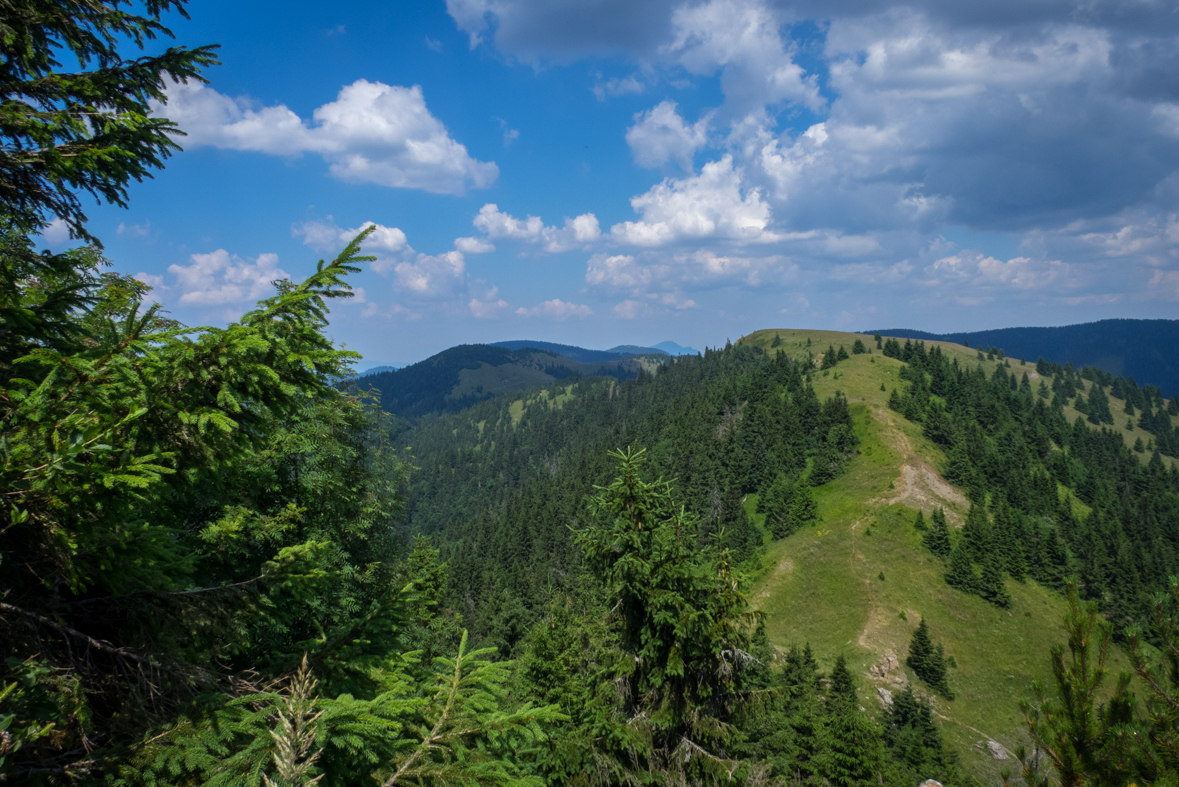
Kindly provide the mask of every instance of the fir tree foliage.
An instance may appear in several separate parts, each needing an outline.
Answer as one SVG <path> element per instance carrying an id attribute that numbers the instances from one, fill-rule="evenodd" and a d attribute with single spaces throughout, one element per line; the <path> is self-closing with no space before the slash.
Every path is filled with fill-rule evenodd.
<path id="1" fill-rule="evenodd" d="M 150 0 L 136 14 L 123 2 L 47 3 L 17 0 L 5 4 L 0 47 L 4 69 L 0 83 L 6 107 L 0 115 L 0 193 L 5 219 L 23 231 L 36 232 L 57 216 L 66 222 L 73 237 L 98 242 L 87 230 L 78 192 L 87 192 L 98 200 L 126 207 L 128 182 L 149 177 L 179 147 L 172 137 L 181 132 L 174 122 L 153 116 L 151 101 L 167 103 L 167 82 L 205 81 L 200 71 L 217 63 L 214 45 L 192 49 L 175 45 L 159 53 L 128 60 L 125 49 L 157 49 L 156 39 L 173 37 L 161 18 L 170 11 L 187 18 L 184 0 Z M 65 71 L 62 63 L 79 65 L 81 70 Z"/>
<path id="2" fill-rule="evenodd" d="M 929 527 L 922 536 L 922 544 L 934 554 L 944 559 L 950 557 L 952 552 L 952 546 L 949 534 L 949 527 L 943 509 L 939 506 L 932 513 Z"/>
<path id="3" fill-rule="evenodd" d="M 906 663 L 920 679 L 936 692 L 947 699 L 953 700 L 954 696 L 949 686 L 942 643 L 934 644 L 928 630 L 926 621 L 922 618 L 911 640 Z"/>
<path id="4" fill-rule="evenodd" d="M 742 672 L 755 663 L 748 653 L 748 635 L 757 617 L 746 610 L 741 578 L 732 571 L 726 551 L 697 545 L 698 524 L 674 499 L 667 483 L 646 481 L 641 473 L 646 451 L 630 449 L 613 453 L 620 474 L 591 500 L 590 510 L 600 524 L 575 532 L 586 561 L 604 585 L 623 657 L 615 662 L 615 679 L 628 687 L 623 706 L 628 718 L 640 714 L 649 721 L 651 767 L 672 772 L 685 771 L 719 778 L 733 768 L 720 753 L 733 731 L 727 721 L 730 693 Z"/>
<path id="5" fill-rule="evenodd" d="M 964 540 L 959 540 L 958 544 L 952 550 L 948 569 L 945 578 L 948 585 L 963 592 L 970 593 L 978 593 L 980 586 L 979 578 L 976 573 L 967 547 Z"/>
<path id="6" fill-rule="evenodd" d="M 1063 623 L 1068 639 L 1067 648 L 1058 645 L 1051 650 L 1051 661 L 1055 685 L 1050 689 L 1037 683 L 1032 686 L 1036 698 L 1020 703 L 1029 735 L 1042 757 L 1033 756 L 1021 747 L 1015 752 L 1023 767 L 1023 779 L 1036 787 L 1049 784 L 1048 766 L 1052 769 L 1063 787 L 1079 787 L 1085 784 L 1121 785 L 1129 783 L 1126 738 L 1122 733 L 1123 726 L 1131 721 L 1132 699 L 1128 692 L 1130 675 L 1122 675 L 1109 692 L 1105 687 L 1111 627 L 1100 621 L 1095 603 L 1083 604 L 1078 600 L 1075 587 L 1070 584 L 1068 592 L 1069 608 Z"/>

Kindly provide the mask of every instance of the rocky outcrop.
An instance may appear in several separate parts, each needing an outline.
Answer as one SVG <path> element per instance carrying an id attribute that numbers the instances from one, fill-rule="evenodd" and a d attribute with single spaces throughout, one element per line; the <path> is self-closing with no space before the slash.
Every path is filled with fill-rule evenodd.
<path id="1" fill-rule="evenodd" d="M 993 759 L 1000 760 L 1005 760 L 1009 758 L 1009 756 L 1005 748 L 1000 744 L 994 741 L 986 741 L 986 747 L 987 751 Z"/>
<path id="2" fill-rule="evenodd" d="M 907 685 L 908 679 L 895 653 L 891 651 L 886 651 L 879 662 L 871 667 L 869 671 L 870 676 L 873 680 L 890 684 L 894 686 L 902 686 Z"/>
<path id="3" fill-rule="evenodd" d="M 1006 760 L 1010 758 L 1010 754 L 1002 745 L 995 741 L 991 740 L 986 740 L 975 743 L 975 748 L 982 750 L 995 760 Z"/>

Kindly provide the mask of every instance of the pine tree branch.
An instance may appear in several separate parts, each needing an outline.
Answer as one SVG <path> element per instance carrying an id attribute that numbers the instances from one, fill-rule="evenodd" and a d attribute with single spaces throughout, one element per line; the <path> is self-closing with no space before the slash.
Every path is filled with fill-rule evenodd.
<path id="1" fill-rule="evenodd" d="M 435 744 L 444 737 L 440 734 L 443 725 L 448 719 L 460 686 L 462 666 L 465 647 L 468 633 L 464 630 L 460 646 L 458 656 L 455 660 L 455 666 L 454 675 L 448 693 L 446 705 L 430 733 L 423 739 L 421 744 L 414 752 L 383 785 L 383 787 L 392 787 L 397 781 L 419 758 L 425 751 L 440 748 Z"/>

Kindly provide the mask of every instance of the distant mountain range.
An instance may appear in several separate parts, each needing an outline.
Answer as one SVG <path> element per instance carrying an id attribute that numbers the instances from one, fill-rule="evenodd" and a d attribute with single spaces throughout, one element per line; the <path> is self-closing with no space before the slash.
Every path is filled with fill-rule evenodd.
<path id="1" fill-rule="evenodd" d="M 362 374 L 362 386 L 380 391 L 382 408 L 400 417 L 413 418 L 438 412 L 455 412 L 478 402 L 501 394 L 528 389 L 576 376 L 611 376 L 621 379 L 632 379 L 644 368 L 653 368 L 670 357 L 667 352 L 650 348 L 614 348 L 621 351 L 600 351 L 536 341 L 512 341 L 493 345 L 477 344 L 452 347 L 425 360 L 398 370 Z"/>
<path id="2" fill-rule="evenodd" d="M 592 350 L 580 347 L 537 340 L 513 340 L 491 343 L 485 346 L 498 347 L 513 350 L 532 348 L 551 352 L 582 364 L 591 364 L 615 361 L 620 357 L 655 354 L 675 356 L 699 354 L 697 350 L 668 341 L 649 347 L 634 345 L 621 345 L 605 350 Z M 369 366 L 362 362 L 357 373 L 359 377 L 368 377 L 376 374 L 395 371 L 406 368 L 411 364 L 380 363 L 376 365 Z"/>
<path id="3" fill-rule="evenodd" d="M 662 342 L 653 346 L 621 345 L 605 350 L 591 350 L 579 347 L 535 340 L 513 340 L 493 343 L 489 345 L 516 350 L 526 348 L 534 348 L 555 352 L 565 357 L 584 363 L 591 363 L 609 360 L 619 355 L 626 356 L 656 353 L 674 356 L 693 354 L 698 354 L 697 350 L 669 341 Z"/>
<path id="4" fill-rule="evenodd" d="M 588 364 L 612 361 L 616 361 L 621 357 L 638 354 L 660 354 L 664 355 L 668 353 L 652 348 L 628 346 L 622 346 L 606 350 L 592 350 L 574 346 L 535 340 L 514 340 L 492 343 L 486 346 L 505 348 L 512 350 L 521 350 L 527 348 L 531 348 L 553 353 L 578 362 Z"/>
<path id="5" fill-rule="evenodd" d="M 1023 327 L 940 334 L 908 329 L 880 329 L 880 334 L 893 337 L 968 343 L 972 347 L 994 347 L 1003 349 L 1007 356 L 1035 360 L 1041 357 L 1060 363 L 1072 363 L 1074 367 L 1095 366 L 1113 374 L 1134 378 L 1140 385 L 1149 384 L 1159 387 L 1167 397 L 1179 393 L 1179 320 L 1162 320 L 1109 319 L 1091 323 L 1057 327 Z"/>
<path id="6" fill-rule="evenodd" d="M 404 367 L 407 364 L 385 364 L 365 368 L 357 372 L 359 376 L 364 376 L 384 372 L 395 371 Z"/>
<path id="7" fill-rule="evenodd" d="M 682 346 L 674 342 L 669 341 L 665 341 L 652 346 L 653 348 L 662 350 L 673 356 L 686 355 L 693 355 L 700 354 L 700 351 L 690 347 Z"/>

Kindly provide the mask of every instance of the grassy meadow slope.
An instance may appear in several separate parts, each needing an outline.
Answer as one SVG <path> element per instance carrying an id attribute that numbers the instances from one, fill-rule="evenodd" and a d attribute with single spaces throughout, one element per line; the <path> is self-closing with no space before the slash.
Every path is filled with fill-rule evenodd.
<path id="1" fill-rule="evenodd" d="M 1050 681 L 1049 648 L 1063 639 L 1060 623 L 1065 611 L 1065 599 L 1035 583 L 1007 582 L 1015 605 L 1003 611 L 976 597 L 953 590 L 943 582 L 944 564 L 923 548 L 913 524 L 918 509 L 928 518 L 934 506 L 943 506 L 952 525 L 960 527 L 969 505 L 964 495 L 939 475 L 944 454 L 922 435 L 921 428 L 886 407 L 889 392 L 904 385 L 899 376 L 902 362 L 880 355 L 869 335 L 784 329 L 759 331 L 739 341 L 768 348 L 777 333 L 787 355 L 820 354 L 829 345 L 850 347 L 858 337 L 874 352 L 853 356 L 828 372 L 815 372 L 814 385 L 821 400 L 840 390 L 848 397 L 862 447 L 844 476 L 814 490 L 822 518 L 820 525 L 771 544 L 752 592 L 755 607 L 766 614 L 768 635 L 780 654 L 791 645 L 811 642 L 825 670 L 841 652 L 862 678 L 862 705 L 877 707 L 877 687 L 894 691 L 915 678 L 903 664 L 913 631 L 922 617 L 958 665 L 949 674 L 956 700 L 933 699 L 948 739 L 961 753 L 970 771 L 996 778 L 1000 767 L 1016 763 L 991 760 L 977 744 L 990 738 L 1010 750 L 1025 741 L 1018 701 L 1031 695 L 1032 680 Z M 976 350 L 938 341 L 943 351 L 972 366 L 978 363 Z M 1120 653 L 1115 653 L 1114 672 L 1129 667 Z M 893 671 L 879 669 L 891 655 L 900 662 Z M 1020 361 L 1007 359 L 1018 375 Z M 995 362 L 983 363 L 991 373 Z"/>
<path id="2" fill-rule="evenodd" d="M 938 334 L 902 329 L 881 332 L 891 336 L 941 340 L 958 343 L 967 342 L 972 346 L 993 346 L 1002 348 L 1010 355 L 1024 355 L 1033 361 L 1040 356 L 1060 364 L 1071 362 L 1077 368 L 1086 365 L 1097 366 L 1112 374 L 1135 378 L 1140 386 L 1149 383 L 1160 387 L 1169 398 L 1179 392 L 1179 361 L 1174 350 L 1179 343 L 1179 320 L 1155 319 L 1108 319 L 1089 323 L 1054 327 L 1014 327 L 971 332 Z"/>

